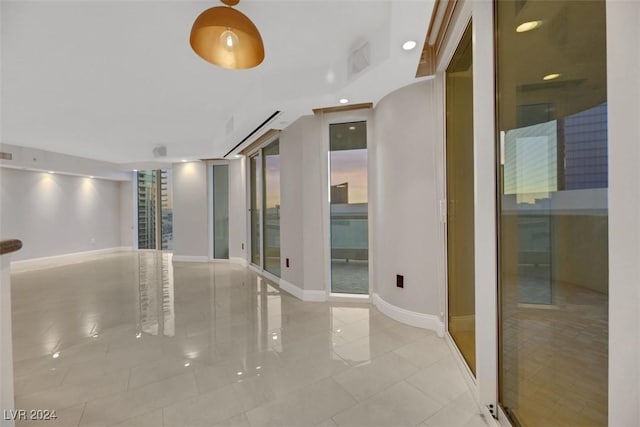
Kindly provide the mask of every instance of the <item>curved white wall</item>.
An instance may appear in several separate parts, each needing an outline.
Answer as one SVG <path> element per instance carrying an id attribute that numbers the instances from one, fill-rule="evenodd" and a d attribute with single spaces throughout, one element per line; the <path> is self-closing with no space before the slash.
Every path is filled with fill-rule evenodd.
<path id="1" fill-rule="evenodd" d="M 443 227 L 439 218 L 439 203 L 438 180 L 435 166 L 436 140 L 434 130 L 436 114 L 433 110 L 434 85 L 432 80 L 416 83 L 400 89 L 388 95 L 379 102 L 374 111 L 374 139 L 371 150 L 373 175 L 375 180 L 375 205 L 370 207 L 374 212 L 375 253 L 374 290 L 384 301 L 398 308 L 421 314 L 435 316 L 440 323 L 444 288 L 441 280 L 443 241 Z M 404 288 L 396 288 L 396 274 L 404 274 Z"/>
<path id="2" fill-rule="evenodd" d="M 434 81 L 426 80 L 407 86 L 389 94 L 379 102 L 374 110 L 370 124 L 372 131 L 369 143 L 370 163 L 370 215 L 373 242 L 370 253 L 374 268 L 370 282 L 375 304 L 384 312 L 397 320 L 443 332 L 441 313 L 444 309 L 444 282 L 443 277 L 444 225 L 440 223 L 439 208 L 441 173 L 436 157 L 442 157 L 435 130 L 438 115 L 434 108 Z M 322 170 L 326 167 L 327 155 L 322 140 L 324 129 L 322 117 L 305 115 L 280 133 L 281 172 L 281 227 L 282 285 L 299 297 L 308 300 L 326 299 L 325 252 L 323 248 L 323 199 L 327 193 L 322 181 Z M 174 234 L 176 254 L 196 257 L 205 253 L 204 246 L 190 252 L 179 250 L 185 229 L 180 226 L 180 192 L 189 200 L 203 194 L 204 188 L 191 195 L 186 194 L 186 189 L 192 192 L 195 187 L 191 180 L 182 188 L 183 165 L 177 165 L 178 171 L 174 170 Z M 230 198 L 247 197 L 241 186 L 246 186 L 245 168 L 230 168 L 230 183 L 234 183 Z M 230 232 L 230 245 L 234 248 L 241 247 L 247 230 L 238 226 L 238 232 Z M 184 210 L 190 214 L 189 223 L 206 212 L 206 206 L 194 205 Z M 404 288 L 396 288 L 396 274 L 404 275 Z M 246 209 L 236 208 L 234 210 L 246 225 Z M 247 250 L 235 253 L 234 257 L 246 257 Z M 285 258 L 290 258 L 290 268 L 284 265 Z M 189 240 L 193 246 L 195 236 Z M 200 239 L 206 234 L 199 232 Z M 204 175 L 197 178 L 200 183 Z"/>

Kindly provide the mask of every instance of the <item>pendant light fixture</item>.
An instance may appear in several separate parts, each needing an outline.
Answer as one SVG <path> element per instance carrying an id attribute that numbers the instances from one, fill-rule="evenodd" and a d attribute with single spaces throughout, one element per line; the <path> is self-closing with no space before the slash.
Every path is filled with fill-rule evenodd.
<path id="1" fill-rule="evenodd" d="M 264 47 L 260 33 L 251 20 L 242 13 L 231 7 L 238 4 L 240 0 L 221 0 L 226 6 L 213 7 L 201 13 L 194 22 L 190 37 L 190 44 L 195 53 L 208 62 L 221 67 L 231 69 L 246 69 L 256 67 L 264 60 Z"/>

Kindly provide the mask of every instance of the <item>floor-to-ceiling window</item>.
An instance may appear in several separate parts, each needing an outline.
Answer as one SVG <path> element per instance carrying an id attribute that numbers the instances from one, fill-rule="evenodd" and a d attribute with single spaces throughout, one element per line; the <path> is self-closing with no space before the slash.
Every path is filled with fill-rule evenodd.
<path id="1" fill-rule="evenodd" d="M 366 121 L 335 124 L 330 124 L 330 150 L 329 154 L 330 182 L 330 242 L 331 264 L 331 293 L 369 294 L 368 253 L 368 181 L 367 125 Z"/>
<path id="2" fill-rule="evenodd" d="M 213 204 L 213 257 L 216 259 L 229 259 L 229 220 L 228 165 L 224 164 L 217 164 L 212 166 Z"/>
<path id="3" fill-rule="evenodd" d="M 148 170 L 137 172 L 137 199 L 138 245 L 138 249 L 156 249 L 169 250 L 173 249 L 172 214 L 171 172 L 166 170 Z"/>
<path id="4" fill-rule="evenodd" d="M 267 271 L 279 277 L 281 273 L 280 236 L 280 164 L 279 141 L 275 140 L 262 149 L 263 193 L 263 207 L 264 217 L 263 226 L 264 246 L 263 250 L 264 258 L 264 264 L 263 268 Z"/>
<path id="5" fill-rule="evenodd" d="M 249 157 L 249 187 L 251 263 L 260 268 L 279 277 L 281 273 L 280 228 L 280 161 L 279 140 L 275 139 L 260 148 Z"/>
<path id="6" fill-rule="evenodd" d="M 473 102 L 472 49 L 471 24 L 469 24 L 460 42 L 446 71 L 446 153 L 447 235 L 448 330 L 471 370 L 475 373 L 476 350 L 475 343 L 475 287 L 474 264 L 474 179 Z"/>
<path id="7" fill-rule="evenodd" d="M 530 426 L 607 425 L 608 307 L 608 167 L 605 0 L 565 1 L 496 1 L 497 67 L 497 102 L 499 141 L 498 175 L 499 189 L 499 319 L 499 403 L 517 424 Z"/>

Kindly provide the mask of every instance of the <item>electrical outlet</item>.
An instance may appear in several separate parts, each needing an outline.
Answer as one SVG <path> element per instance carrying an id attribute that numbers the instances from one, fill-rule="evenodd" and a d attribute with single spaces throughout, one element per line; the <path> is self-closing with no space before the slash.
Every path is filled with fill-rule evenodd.
<path id="1" fill-rule="evenodd" d="M 396 275 L 396 286 L 400 288 L 404 288 L 404 276 L 402 275 Z"/>
<path id="2" fill-rule="evenodd" d="M 244 250 L 244 243 L 241 244 L 241 249 Z"/>
<path id="3" fill-rule="evenodd" d="M 290 267 L 290 263 L 289 258 L 286 258 L 285 262 L 286 268 L 289 268 Z"/>

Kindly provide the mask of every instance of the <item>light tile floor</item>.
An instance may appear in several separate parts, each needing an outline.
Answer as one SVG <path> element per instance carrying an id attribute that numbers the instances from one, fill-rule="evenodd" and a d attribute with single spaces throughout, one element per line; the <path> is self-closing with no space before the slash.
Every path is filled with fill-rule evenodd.
<path id="1" fill-rule="evenodd" d="M 58 420 L 17 424 L 51 426 L 398 426 L 487 426 L 445 342 L 429 331 L 413 328 L 388 318 L 369 305 L 301 302 L 246 268 L 230 264 L 172 264 L 169 257 L 143 252 L 134 254 L 118 254 L 68 266 L 17 273 L 12 276 L 16 406 L 20 409 L 56 409 Z"/>

